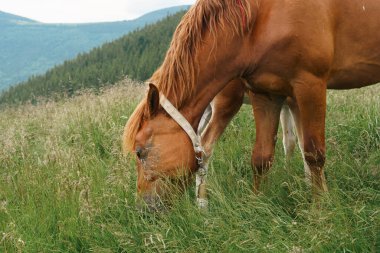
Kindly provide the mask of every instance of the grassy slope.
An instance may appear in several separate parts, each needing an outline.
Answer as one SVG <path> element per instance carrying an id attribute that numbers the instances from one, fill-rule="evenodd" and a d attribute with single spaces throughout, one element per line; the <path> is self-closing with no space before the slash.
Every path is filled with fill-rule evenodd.
<path id="1" fill-rule="evenodd" d="M 172 211 L 159 216 L 144 216 L 135 211 L 134 203 L 135 185 L 135 171 L 131 160 L 122 156 L 120 149 L 120 138 L 124 125 L 144 88 L 125 83 L 104 91 L 100 96 L 88 94 L 64 101 L 35 106 L 28 105 L 0 112 L 0 204 L 0 252 L 164 252 L 219 252 L 380 252 L 380 86 L 347 92 L 330 92 L 327 127 L 328 160 L 326 169 L 330 194 L 323 199 L 321 210 L 316 209 L 310 202 L 310 193 L 303 180 L 302 163 L 299 152 L 287 165 L 283 160 L 284 155 L 279 140 L 275 164 L 261 196 L 255 196 L 250 192 L 252 173 L 249 165 L 251 145 L 254 138 L 250 108 L 245 106 L 233 121 L 217 146 L 210 169 L 209 186 L 211 199 L 209 212 L 201 213 L 193 203 L 193 188 L 189 189 L 184 198 L 176 203 Z"/>

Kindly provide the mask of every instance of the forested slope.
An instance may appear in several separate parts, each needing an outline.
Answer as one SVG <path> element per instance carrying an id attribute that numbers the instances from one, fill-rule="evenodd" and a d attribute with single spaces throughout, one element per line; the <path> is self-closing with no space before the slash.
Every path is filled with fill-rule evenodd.
<path id="1" fill-rule="evenodd" d="M 27 81 L 11 88 L 0 95 L 0 104 L 16 104 L 35 100 L 42 97 L 51 99 L 52 97 L 56 98 L 73 95 L 76 91 L 89 88 L 95 89 L 112 84 L 122 79 L 127 75 L 131 78 L 135 79 L 144 80 L 148 78 L 159 65 L 162 61 L 170 42 L 172 35 L 184 12 L 180 12 L 177 14 L 169 17 L 155 24 L 133 32 L 117 40 L 94 49 L 90 52 L 85 54 L 81 54 L 73 60 L 67 61 L 60 65 L 50 70 L 44 75 L 32 77 Z"/>
<path id="2" fill-rule="evenodd" d="M 177 6 L 148 13 L 136 19 L 124 21 L 77 24 L 47 24 L 6 13 L 0 11 L 0 91 L 4 90 L 11 86 L 26 81 L 31 75 L 40 75 L 57 65 L 74 58 L 80 53 L 88 52 L 95 47 L 98 47 L 107 42 L 110 42 L 146 25 L 156 23 L 169 15 L 172 15 L 182 10 L 186 10 L 189 6 Z"/>

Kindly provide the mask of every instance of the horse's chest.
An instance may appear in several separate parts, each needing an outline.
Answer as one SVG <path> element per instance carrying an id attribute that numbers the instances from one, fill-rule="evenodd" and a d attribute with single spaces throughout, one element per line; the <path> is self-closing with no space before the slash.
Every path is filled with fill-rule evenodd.
<path id="1" fill-rule="evenodd" d="M 246 83 L 247 88 L 256 93 L 270 93 L 280 95 L 289 96 L 291 93 L 291 88 L 288 82 L 283 78 L 277 75 L 269 73 L 265 73 L 258 75 L 252 76 L 249 78 L 247 78 L 247 85 Z"/>

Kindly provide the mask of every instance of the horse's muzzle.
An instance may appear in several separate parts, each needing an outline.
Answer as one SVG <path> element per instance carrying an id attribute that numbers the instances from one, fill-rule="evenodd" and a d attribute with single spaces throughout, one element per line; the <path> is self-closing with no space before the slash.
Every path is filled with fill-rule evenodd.
<path id="1" fill-rule="evenodd" d="M 164 210 L 165 209 L 164 205 L 161 200 L 157 195 L 145 195 L 141 197 L 139 197 L 136 201 L 136 206 L 139 211 L 144 212 L 146 211 L 151 212 L 160 212 Z"/>

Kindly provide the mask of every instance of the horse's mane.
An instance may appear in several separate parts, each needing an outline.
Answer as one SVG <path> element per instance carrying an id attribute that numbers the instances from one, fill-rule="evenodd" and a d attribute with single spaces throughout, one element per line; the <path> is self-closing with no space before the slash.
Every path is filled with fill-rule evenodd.
<path id="1" fill-rule="evenodd" d="M 195 55 L 205 37 L 208 31 L 215 39 L 216 31 L 228 29 L 236 34 L 242 34 L 248 30 L 248 24 L 251 19 L 252 13 L 249 0 L 198 0 L 183 17 L 176 30 L 169 48 L 163 63 L 159 69 L 151 76 L 151 81 L 157 86 L 161 93 L 168 97 L 174 106 L 180 109 L 193 95 L 196 84 L 196 77 L 198 73 L 197 64 Z M 140 128 L 146 111 L 146 98 L 139 105 L 131 116 L 126 126 L 124 134 L 124 148 L 130 151 L 133 149 L 135 136 Z"/>

